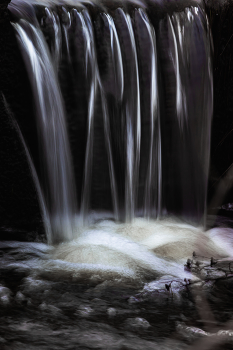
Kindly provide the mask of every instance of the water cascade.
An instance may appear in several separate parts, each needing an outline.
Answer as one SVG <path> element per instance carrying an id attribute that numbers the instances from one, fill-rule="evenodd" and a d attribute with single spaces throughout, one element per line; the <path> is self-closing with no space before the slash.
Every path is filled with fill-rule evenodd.
<path id="1" fill-rule="evenodd" d="M 117 3 L 109 2 L 13 0 L 10 5 L 15 31 L 29 77 L 34 97 L 35 115 L 39 144 L 39 162 L 32 164 L 37 155 L 30 153 L 30 147 L 23 139 L 23 134 L 19 131 L 30 164 L 35 175 L 41 208 L 48 214 L 44 224 L 50 244 L 79 239 L 68 254 L 66 246 L 56 252 L 55 257 L 72 262 L 82 262 L 80 256 L 85 255 L 86 262 L 91 263 L 87 257 L 90 252 L 90 241 L 99 250 L 103 249 L 102 257 L 110 246 L 117 251 L 115 259 L 124 261 L 122 246 L 126 244 L 139 260 L 136 264 L 142 265 L 151 260 L 151 266 L 160 265 L 160 270 L 166 271 L 166 263 L 140 249 L 135 242 L 143 242 L 152 231 L 149 220 L 154 220 L 154 229 L 164 226 L 158 222 L 171 214 L 198 224 L 204 224 L 210 147 L 210 136 L 213 100 L 212 53 L 211 36 L 206 15 L 201 2 L 197 1 L 186 7 L 163 11 L 163 3 L 157 3 L 151 11 L 151 1 Z M 83 239 L 82 234 L 96 216 L 102 220 L 109 216 L 116 224 L 99 224 L 94 231 L 98 237 L 93 239 L 93 226 Z M 149 244 L 150 249 L 160 246 L 157 234 L 156 242 Z M 195 229 L 189 227 L 189 231 L 196 237 Z M 139 230 L 147 232 L 139 238 Z M 106 228 L 115 233 L 106 235 Z M 123 237 L 115 238 L 118 230 Z M 130 236 L 134 243 L 127 241 Z M 144 220 L 144 229 L 140 220 Z"/>
<path id="2" fill-rule="evenodd" d="M 213 205 L 210 200 L 212 183 L 231 160 L 231 113 L 233 105 L 230 99 L 233 78 L 232 47 L 233 27 L 231 23 L 233 8 L 229 1 L 187 0 L 0 0 L 1 45 L 0 134 L 1 184 L 0 219 L 0 337 L 1 349 L 128 349 L 232 349 L 233 232 L 231 204 L 214 215 L 220 203 Z M 230 184 L 231 166 L 219 182 L 215 196 Z M 226 162 L 217 162 L 225 150 Z M 215 98 L 213 102 L 213 75 Z"/>
<path id="3" fill-rule="evenodd" d="M 68 140 L 65 124 L 64 109 L 62 103 L 62 99 L 54 70 L 54 66 L 52 65 L 42 33 L 38 31 L 31 24 L 22 21 L 22 27 L 15 23 L 15 27 L 21 39 L 22 44 L 25 49 L 25 56 L 28 60 L 28 67 L 35 96 L 37 114 L 38 132 L 40 135 L 39 139 L 41 143 L 40 147 L 43 159 L 43 169 L 45 173 L 45 180 L 48 185 L 46 189 L 51 210 L 51 218 L 54 235 L 59 237 L 65 230 L 68 238 L 73 238 L 70 234 L 72 228 L 68 226 L 72 225 L 72 217 L 75 213 L 75 198 L 73 188 L 74 185 L 72 175 L 72 170 Z M 27 33 L 28 30 L 30 33 L 30 39 Z M 36 45 L 32 45 L 34 41 Z"/>

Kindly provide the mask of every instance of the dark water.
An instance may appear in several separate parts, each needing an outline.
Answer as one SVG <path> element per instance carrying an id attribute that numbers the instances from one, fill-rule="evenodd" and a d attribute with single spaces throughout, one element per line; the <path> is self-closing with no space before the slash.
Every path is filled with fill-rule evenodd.
<path id="1" fill-rule="evenodd" d="M 215 334 L 220 330 L 226 329 L 228 332 L 226 336 L 217 335 L 214 344 L 221 340 L 216 349 L 233 349 L 231 325 L 227 324 L 233 315 L 232 298 L 233 277 L 222 278 L 217 269 L 214 277 L 204 278 L 201 290 L 195 284 L 187 284 L 183 281 L 169 277 L 146 283 L 139 284 L 135 283 L 120 284 L 113 280 L 97 283 L 90 280 L 81 279 L 74 281 L 68 275 L 58 278 L 56 274 L 46 273 L 46 268 L 42 267 L 44 263 L 48 258 L 49 248 L 41 243 L 2 242 L 0 248 L 1 259 L 0 276 L 0 301 L 1 305 L 0 328 L 0 335 L 1 349 L 99 349 L 188 349 L 192 346 L 196 349 L 214 349 L 202 343 L 213 337 L 208 337 L 204 331 Z M 166 286 L 172 281 L 172 291 L 168 292 Z"/>

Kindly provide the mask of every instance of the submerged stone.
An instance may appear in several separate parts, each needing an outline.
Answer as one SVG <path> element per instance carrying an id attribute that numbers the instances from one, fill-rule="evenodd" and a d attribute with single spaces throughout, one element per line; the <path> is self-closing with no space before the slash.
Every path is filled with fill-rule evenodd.
<path id="1" fill-rule="evenodd" d="M 12 292 L 11 291 L 10 289 L 1 285 L 0 286 L 0 302 L 3 306 L 7 306 L 10 305 Z"/>
<path id="2" fill-rule="evenodd" d="M 107 314 L 109 317 L 113 317 L 116 316 L 117 312 L 118 311 L 114 308 L 111 307 L 107 309 Z"/>
<path id="3" fill-rule="evenodd" d="M 149 322 L 145 319 L 143 318 L 138 317 L 134 318 L 128 318 L 124 323 L 125 327 L 129 329 L 136 330 L 146 330 L 150 327 L 151 327 Z"/>
<path id="4" fill-rule="evenodd" d="M 21 303 L 27 300 L 26 299 L 26 298 L 24 294 L 19 291 L 16 293 L 16 294 L 15 298 L 16 302 Z"/>

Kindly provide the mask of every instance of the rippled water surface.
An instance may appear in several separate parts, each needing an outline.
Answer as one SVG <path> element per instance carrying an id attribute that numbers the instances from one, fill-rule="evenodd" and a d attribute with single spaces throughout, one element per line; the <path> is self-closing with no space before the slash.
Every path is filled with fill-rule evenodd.
<path id="1" fill-rule="evenodd" d="M 233 327 L 225 322 L 232 320 L 232 280 L 229 262 L 218 262 L 219 269 L 210 266 L 210 261 L 201 257 L 195 257 L 201 267 L 196 275 L 198 279 L 189 281 L 169 273 L 169 267 L 174 261 L 160 258 L 143 245 L 138 236 L 136 226 L 141 231 L 144 226 L 144 239 L 152 239 L 149 228 L 139 220 L 135 223 L 132 235 L 132 225 L 115 224 L 109 221 L 101 222 L 84 230 L 75 241 L 54 247 L 41 243 L 0 242 L 1 263 L 0 270 L 0 343 L 3 350 L 26 349 L 187 349 L 201 341 L 223 337 L 218 331 L 226 328 L 228 332 L 218 349 L 232 349 L 231 336 L 229 332 Z M 153 264 L 152 256 L 168 266 L 168 271 L 161 273 L 156 269 L 144 265 L 148 256 L 152 259 L 149 264 Z M 194 263 L 189 272 L 180 261 L 178 265 L 184 272 L 194 276 L 198 264 Z M 78 262 L 70 262 L 68 256 L 78 257 L 74 253 L 80 243 L 80 253 Z M 192 229 L 188 225 L 180 224 L 180 231 L 186 232 Z M 99 232 L 99 242 L 94 240 L 93 232 L 97 230 L 97 225 Z M 105 249 L 105 262 L 101 261 L 101 249 Z M 81 259 L 90 259 L 89 254 L 92 246 L 92 263 Z M 124 260 L 125 267 L 118 260 L 120 253 Z M 168 227 L 167 235 L 165 241 L 170 239 Z M 126 249 L 127 245 L 132 248 L 131 252 Z M 194 232 L 199 230 L 192 228 Z"/>

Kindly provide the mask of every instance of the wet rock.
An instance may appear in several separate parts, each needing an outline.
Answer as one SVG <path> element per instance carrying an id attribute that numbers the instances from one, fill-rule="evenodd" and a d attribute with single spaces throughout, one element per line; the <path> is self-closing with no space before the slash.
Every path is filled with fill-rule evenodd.
<path id="1" fill-rule="evenodd" d="M 47 309 L 47 304 L 45 303 L 43 303 L 39 305 L 39 309 L 42 311 L 46 311 Z"/>
<path id="2" fill-rule="evenodd" d="M 116 286 L 117 284 L 116 282 L 109 280 L 111 281 L 107 280 L 103 282 L 98 284 L 94 289 L 95 292 L 104 292 L 107 288 Z"/>
<path id="3" fill-rule="evenodd" d="M 7 295 L 11 296 L 9 295 L 11 295 L 11 290 L 8 288 L 1 285 L 0 286 L 0 297 Z"/>
<path id="4" fill-rule="evenodd" d="M 0 297 L 0 303 L 4 306 L 8 306 L 10 304 L 10 300 L 9 296 L 5 295 L 5 296 Z"/>
<path id="5" fill-rule="evenodd" d="M 4 305 L 5 306 L 6 306 L 10 304 L 10 300 L 11 296 L 12 293 L 10 289 L 1 285 L 0 286 L 0 304 Z"/>
<path id="6" fill-rule="evenodd" d="M 95 274 L 91 276 L 90 281 L 91 282 L 96 284 L 101 282 L 103 279 L 100 275 L 96 274 Z"/>
<path id="7" fill-rule="evenodd" d="M 209 279 L 213 279 L 213 280 L 221 278 L 226 277 L 226 273 L 223 271 L 214 269 L 210 269 L 208 270 L 207 271 L 207 275 Z"/>
<path id="8" fill-rule="evenodd" d="M 90 315 L 93 313 L 93 309 L 90 306 L 80 305 L 79 308 L 76 313 L 80 316 L 83 317 L 87 318 L 91 316 Z"/>
<path id="9" fill-rule="evenodd" d="M 225 339 L 228 340 L 230 339 L 231 340 L 233 341 L 233 331 L 231 330 L 219 330 L 216 334 L 216 336 L 223 337 L 227 338 Z M 227 339 L 228 337 L 229 339 Z"/>
<path id="10" fill-rule="evenodd" d="M 50 292 L 47 288 L 43 293 L 43 294 L 46 298 L 50 293 Z"/>
<path id="11" fill-rule="evenodd" d="M 0 337 L 0 344 L 6 343 L 6 340 L 2 337 Z"/>
<path id="12" fill-rule="evenodd" d="M 51 314 L 57 315 L 61 313 L 61 310 L 58 308 L 52 305 L 49 305 L 45 303 L 43 303 L 39 305 L 39 309 L 44 312 L 53 313 Z"/>
<path id="13" fill-rule="evenodd" d="M 106 302 L 104 300 L 97 298 L 95 298 L 91 300 L 91 302 L 93 305 L 102 306 L 106 306 Z"/>
<path id="14" fill-rule="evenodd" d="M 182 297 L 182 293 L 186 291 L 187 289 L 187 284 L 182 280 L 178 279 L 174 279 L 174 277 L 169 276 L 165 276 L 157 280 L 153 281 L 149 283 L 145 284 L 143 289 L 138 296 L 137 294 L 136 297 L 140 298 L 144 300 L 151 300 L 154 302 L 158 302 L 158 303 L 164 300 L 171 299 L 175 302 L 179 303 L 180 302 Z"/>
<path id="15" fill-rule="evenodd" d="M 204 280 L 208 277 L 207 269 L 206 271 L 206 269 L 202 269 L 203 270 L 200 270 L 199 275 L 203 281 Z"/>
<path id="16" fill-rule="evenodd" d="M 135 304 L 140 302 L 143 300 L 139 297 L 136 297 L 132 296 L 128 299 L 128 303 L 131 304 Z"/>
<path id="17" fill-rule="evenodd" d="M 202 288 L 203 288 L 203 287 L 205 283 L 201 281 L 202 282 L 198 282 L 194 284 L 191 286 L 192 290 L 195 290 L 193 291 L 198 290 Z"/>
<path id="18" fill-rule="evenodd" d="M 180 314 L 180 317 L 183 322 L 184 322 L 188 321 L 187 317 L 183 314 Z"/>
<path id="19" fill-rule="evenodd" d="M 17 303 L 21 303 L 25 301 L 26 301 L 26 296 L 25 298 L 24 294 L 19 291 L 16 293 L 15 300 Z"/>
<path id="20" fill-rule="evenodd" d="M 208 337 L 213 339 L 213 341 L 219 342 L 220 340 L 220 343 L 225 341 L 230 342 L 228 341 L 233 342 L 233 331 L 231 330 L 220 330 L 216 332 L 207 332 L 199 328 L 191 326 L 188 326 L 183 323 L 177 323 L 176 328 L 177 332 L 184 338 L 187 340 L 193 341 L 193 340 L 205 337 Z"/>
<path id="21" fill-rule="evenodd" d="M 45 290 L 48 290 L 52 288 L 53 282 L 41 280 L 28 276 L 30 277 L 24 278 L 22 288 L 23 293 L 27 295 L 29 293 L 34 293 L 32 294 L 39 293 L 44 293 Z"/>
<path id="22" fill-rule="evenodd" d="M 109 317 L 115 317 L 117 313 L 117 310 L 114 308 L 111 307 L 107 309 L 107 313 Z"/>
<path id="23" fill-rule="evenodd" d="M 104 300 L 97 298 L 95 298 L 91 300 L 91 306 L 95 311 L 95 313 L 106 313 L 107 307 L 108 307 L 106 302 Z"/>
<path id="24" fill-rule="evenodd" d="M 221 209 L 228 210 L 229 211 L 233 211 L 233 203 L 228 203 L 223 205 L 222 205 Z"/>
<path id="25" fill-rule="evenodd" d="M 197 339 L 201 337 L 204 337 L 208 335 L 208 333 L 201 329 L 196 327 L 190 327 L 185 325 L 185 323 L 181 322 L 182 323 L 177 322 L 176 329 L 179 334 L 184 338 L 191 341 Z"/>
<path id="26" fill-rule="evenodd" d="M 147 330 L 150 326 L 149 322 L 145 319 L 143 318 L 138 317 L 134 318 L 128 318 L 124 323 L 126 329 L 135 330 Z"/>

